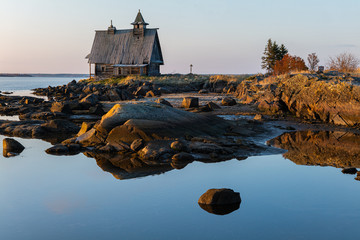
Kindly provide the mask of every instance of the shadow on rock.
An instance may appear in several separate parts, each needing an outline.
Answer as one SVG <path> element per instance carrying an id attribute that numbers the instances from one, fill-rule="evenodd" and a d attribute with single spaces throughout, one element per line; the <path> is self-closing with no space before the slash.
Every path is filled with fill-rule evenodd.
<path id="1" fill-rule="evenodd" d="M 269 141 L 268 144 L 280 148 L 288 150 L 283 156 L 288 159 L 299 165 L 324 166 L 330 166 L 338 168 L 360 168 L 360 135 L 348 132 L 330 131 L 300 131 L 296 132 L 286 133 Z"/>
<path id="2" fill-rule="evenodd" d="M 212 214 L 219 215 L 226 215 L 231 213 L 239 209 L 240 207 L 240 203 L 233 204 L 219 205 L 214 205 L 202 204 L 198 203 L 201 208 L 206 211 Z"/>

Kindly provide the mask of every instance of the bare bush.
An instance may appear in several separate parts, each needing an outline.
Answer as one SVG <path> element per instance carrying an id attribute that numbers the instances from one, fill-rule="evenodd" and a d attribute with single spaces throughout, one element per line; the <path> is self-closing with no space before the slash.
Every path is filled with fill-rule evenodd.
<path id="1" fill-rule="evenodd" d="M 342 53 L 334 57 L 330 57 L 329 59 L 328 66 L 330 70 L 334 70 L 342 72 L 355 72 L 357 69 L 360 63 L 359 59 L 354 56 L 353 54 L 349 53 Z"/>
<path id="2" fill-rule="evenodd" d="M 316 71 L 317 66 L 320 61 L 317 55 L 315 54 L 317 53 L 310 53 L 312 54 L 308 54 L 307 61 L 308 59 L 308 66 L 309 70 L 313 72 Z"/>

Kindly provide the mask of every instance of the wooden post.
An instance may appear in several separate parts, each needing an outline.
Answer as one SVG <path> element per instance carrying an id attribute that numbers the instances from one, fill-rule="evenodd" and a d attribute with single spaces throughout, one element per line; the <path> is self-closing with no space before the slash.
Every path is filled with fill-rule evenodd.
<path id="1" fill-rule="evenodd" d="M 91 63 L 89 63 L 89 75 L 90 75 L 89 79 L 91 79 Z"/>

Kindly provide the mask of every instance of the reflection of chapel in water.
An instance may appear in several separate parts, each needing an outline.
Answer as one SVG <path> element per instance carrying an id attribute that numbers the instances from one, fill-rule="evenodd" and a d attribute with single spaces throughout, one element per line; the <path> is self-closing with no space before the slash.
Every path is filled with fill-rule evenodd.
<path id="1" fill-rule="evenodd" d="M 148 23 L 146 23 L 139 9 L 139 11 L 133 24 L 133 29 L 127 29 L 117 30 L 112 24 L 105 30 L 96 31 L 95 37 L 91 51 L 87 57 L 90 67 L 90 77 L 91 75 L 91 65 L 95 65 L 95 76 L 107 77 L 116 76 L 139 75 L 147 75 L 149 76 L 160 75 L 160 65 L 164 64 L 159 38 L 157 32 L 158 28 L 147 28 Z"/>

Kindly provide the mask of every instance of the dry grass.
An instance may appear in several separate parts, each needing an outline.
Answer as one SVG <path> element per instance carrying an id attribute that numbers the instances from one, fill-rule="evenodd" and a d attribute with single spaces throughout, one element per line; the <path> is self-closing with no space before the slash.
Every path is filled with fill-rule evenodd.
<path id="1" fill-rule="evenodd" d="M 246 74 L 242 74 L 244 75 L 212 75 L 210 78 L 210 82 L 223 81 L 225 81 L 231 83 L 238 83 L 252 76 L 253 75 Z"/>
<path id="2" fill-rule="evenodd" d="M 177 86 L 181 86 L 190 84 L 195 83 L 204 83 L 207 81 L 221 81 L 221 80 L 229 82 L 238 83 L 252 75 L 201 75 L 189 74 L 185 75 L 177 74 L 169 74 L 167 75 L 156 76 L 152 77 L 133 75 L 128 76 L 119 78 L 110 78 L 98 80 L 94 79 L 90 79 L 80 80 L 83 82 L 95 84 L 99 84 L 110 85 L 114 84 L 125 85 L 138 82 L 145 82 L 143 81 L 151 82 L 155 84 L 170 85 Z"/>
<path id="3" fill-rule="evenodd" d="M 308 70 L 303 70 L 299 71 L 291 71 L 290 74 L 308 74 L 312 73 Z"/>
<path id="4" fill-rule="evenodd" d="M 139 82 L 145 82 L 143 81 L 151 82 L 155 84 L 183 85 L 195 82 L 204 82 L 208 80 L 209 80 L 210 76 L 202 75 L 186 75 L 175 74 L 171 75 L 164 75 L 151 77 L 145 76 L 132 75 L 124 77 L 116 78 L 110 78 L 97 80 L 95 79 L 91 79 L 82 80 L 83 82 L 95 84 L 102 84 L 106 85 L 113 84 L 125 84 L 123 85 Z"/>

